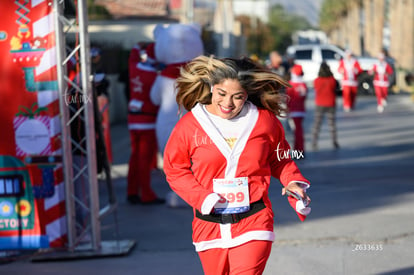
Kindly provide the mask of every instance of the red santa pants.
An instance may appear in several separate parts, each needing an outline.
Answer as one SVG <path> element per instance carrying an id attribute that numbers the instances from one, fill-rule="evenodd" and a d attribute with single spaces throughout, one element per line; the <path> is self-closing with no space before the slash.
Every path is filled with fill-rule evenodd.
<path id="1" fill-rule="evenodd" d="M 388 87 L 380 86 L 374 86 L 378 106 L 382 106 L 384 102 L 382 101 L 385 100 L 386 100 L 388 95 Z"/>
<path id="2" fill-rule="evenodd" d="M 156 160 L 157 148 L 155 130 L 130 130 L 131 148 L 131 154 L 129 162 L 127 191 L 127 195 L 130 196 L 138 195 L 142 202 L 146 202 L 151 201 L 157 198 L 155 193 L 151 187 L 151 171 L 154 167 L 154 163 Z"/>
<path id="3" fill-rule="evenodd" d="M 343 107 L 349 109 L 353 109 L 355 106 L 356 99 L 357 93 L 357 87 L 355 86 L 345 86 L 347 85 L 343 86 L 343 92 L 342 90 L 343 96 Z"/>
<path id="4" fill-rule="evenodd" d="M 294 136 L 294 148 L 295 150 L 304 151 L 304 138 L 303 121 L 303 117 L 295 117 L 291 118 L 293 119 L 295 127 Z"/>
<path id="5" fill-rule="evenodd" d="M 267 261 L 270 255 L 272 242 L 268 241 L 252 241 L 235 247 L 223 249 L 219 248 L 211 249 L 204 251 L 198 253 L 202 264 L 205 275 L 229 275 L 233 274 L 242 275 L 259 275 L 263 273 Z"/>

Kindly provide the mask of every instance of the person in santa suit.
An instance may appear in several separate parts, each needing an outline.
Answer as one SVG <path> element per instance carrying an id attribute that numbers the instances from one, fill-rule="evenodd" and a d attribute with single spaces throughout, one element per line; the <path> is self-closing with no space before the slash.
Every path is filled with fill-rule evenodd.
<path id="1" fill-rule="evenodd" d="M 338 67 L 338 71 L 342 76 L 342 84 L 341 82 L 343 93 L 343 108 L 345 112 L 349 112 L 355 108 L 356 99 L 357 93 L 358 82 L 357 77 L 362 71 L 359 63 L 353 56 L 351 50 L 346 50 L 345 57 L 341 59 Z"/>
<path id="2" fill-rule="evenodd" d="M 201 261 L 204 273 L 208 275 L 227 274 L 262 274 L 271 251 L 272 243 L 275 238 L 273 230 L 274 224 L 272 206 L 268 196 L 271 176 L 277 178 L 283 186 L 282 194 L 290 194 L 287 199 L 302 221 L 310 211 L 309 203 L 310 199 L 305 191 L 311 184 L 301 173 L 295 163 L 286 152 L 291 149 L 285 138 L 283 127 L 277 117 L 282 111 L 283 95 L 278 92 L 289 84 L 278 75 L 246 58 L 236 59 L 199 56 L 184 67 L 177 81 L 177 104 L 188 111 L 178 122 L 174 128 L 166 145 L 164 156 L 164 169 L 167 180 L 172 189 L 194 209 L 193 232 L 193 243 Z"/>
<path id="3" fill-rule="evenodd" d="M 140 49 L 141 61 L 137 63 L 135 58 L 131 58 L 129 61 L 130 100 L 128 104 L 128 128 L 130 133 L 131 145 L 131 155 L 129 161 L 129 166 L 127 180 L 127 199 L 130 204 L 163 204 L 165 200 L 157 197 L 156 193 L 151 189 L 151 170 L 155 167 L 157 152 L 157 147 L 155 131 L 155 123 L 158 110 L 158 106 L 154 105 L 150 99 L 150 91 L 155 80 L 158 75 L 154 51 L 154 43 L 150 43 L 145 49 Z M 130 56 L 135 57 L 134 51 L 137 49 L 133 49 Z"/>
<path id="4" fill-rule="evenodd" d="M 372 69 L 368 71 L 372 75 L 374 75 L 373 83 L 376 96 L 377 100 L 377 111 L 381 114 L 384 110 L 384 108 L 387 104 L 388 89 L 391 81 L 389 81 L 393 74 L 393 70 L 391 66 L 386 62 L 385 56 L 382 51 L 378 56 L 378 61 L 374 64 Z"/>
<path id="5" fill-rule="evenodd" d="M 303 125 L 303 121 L 305 116 L 305 103 L 308 91 L 307 86 L 303 80 L 303 71 L 301 65 L 295 64 L 291 69 L 289 82 L 290 86 L 286 89 L 286 93 L 288 97 L 287 105 L 289 112 L 289 118 L 293 120 L 294 130 L 294 149 L 299 151 L 304 152 L 305 146 Z"/>

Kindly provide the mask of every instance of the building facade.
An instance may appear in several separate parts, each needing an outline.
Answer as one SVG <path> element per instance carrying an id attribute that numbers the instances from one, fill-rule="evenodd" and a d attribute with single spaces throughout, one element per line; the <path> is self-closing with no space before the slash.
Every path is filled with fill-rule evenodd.
<path id="1" fill-rule="evenodd" d="M 330 41 L 335 44 L 351 49 L 355 54 L 364 55 L 377 56 L 382 48 L 388 49 L 389 53 L 396 61 L 396 66 L 399 70 L 410 71 L 414 70 L 414 1 L 410 0 L 359 0 L 348 2 L 347 11 L 342 18 L 338 18 L 338 23 L 337 28 L 333 29 L 329 34 Z"/>

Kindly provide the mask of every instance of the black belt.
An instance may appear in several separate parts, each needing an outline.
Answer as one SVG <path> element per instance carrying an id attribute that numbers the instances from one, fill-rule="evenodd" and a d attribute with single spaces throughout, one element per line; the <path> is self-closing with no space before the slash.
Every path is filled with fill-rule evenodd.
<path id="1" fill-rule="evenodd" d="M 232 224 L 237 223 L 241 220 L 250 216 L 258 212 L 266 207 L 262 199 L 261 200 L 254 202 L 250 204 L 250 210 L 246 212 L 242 213 L 234 214 L 211 214 L 205 215 L 201 214 L 196 208 L 196 217 L 202 220 L 217 223 L 225 224 L 230 223 Z"/>

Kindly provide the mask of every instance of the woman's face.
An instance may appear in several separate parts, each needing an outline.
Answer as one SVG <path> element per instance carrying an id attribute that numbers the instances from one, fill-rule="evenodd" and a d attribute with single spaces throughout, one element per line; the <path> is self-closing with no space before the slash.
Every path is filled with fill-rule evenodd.
<path id="1" fill-rule="evenodd" d="M 230 119 L 236 116 L 242 110 L 243 106 L 247 99 L 247 93 L 242 88 L 239 81 L 234 79 L 226 79 L 220 83 L 213 86 L 212 91 L 212 95 L 211 104 L 207 106 L 207 110 L 211 113 L 220 117 L 224 119 Z"/>

